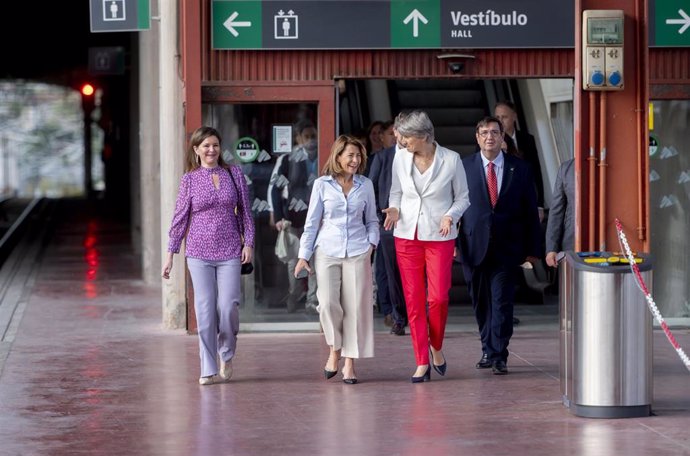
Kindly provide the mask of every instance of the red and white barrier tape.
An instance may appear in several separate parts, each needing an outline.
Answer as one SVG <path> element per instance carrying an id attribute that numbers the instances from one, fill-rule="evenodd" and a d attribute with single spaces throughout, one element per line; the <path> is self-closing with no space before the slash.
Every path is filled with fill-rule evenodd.
<path id="1" fill-rule="evenodd" d="M 649 309 L 662 328 L 667 338 L 683 362 L 686 368 L 690 371 L 690 359 L 676 340 L 661 314 L 652 297 L 640 273 L 638 265 L 635 261 L 634 257 L 622 228 L 620 221 L 616 217 L 615 222 L 621 249 L 628 259 L 633 274 L 636 279 L 636 283 L 645 296 Z"/>

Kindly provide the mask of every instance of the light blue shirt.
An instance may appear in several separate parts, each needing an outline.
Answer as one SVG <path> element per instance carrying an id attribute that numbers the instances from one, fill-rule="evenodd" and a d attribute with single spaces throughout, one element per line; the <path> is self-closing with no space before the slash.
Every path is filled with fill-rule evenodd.
<path id="1" fill-rule="evenodd" d="M 353 178 L 353 186 L 346 198 L 339 183 L 331 176 L 322 176 L 315 180 L 313 185 L 303 233 L 301 237 L 298 257 L 306 260 L 310 260 L 317 246 L 328 256 L 339 258 L 353 257 L 367 252 L 370 247 L 378 245 L 379 239 L 379 229 L 373 184 L 371 180 L 357 173 Z"/>

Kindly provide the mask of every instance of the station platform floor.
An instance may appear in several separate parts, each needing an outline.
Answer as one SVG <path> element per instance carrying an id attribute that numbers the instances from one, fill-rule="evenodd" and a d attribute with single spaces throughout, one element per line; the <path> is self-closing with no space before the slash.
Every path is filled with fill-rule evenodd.
<path id="1" fill-rule="evenodd" d="M 328 351 L 320 333 L 240 333 L 232 380 L 225 384 L 199 386 L 197 337 L 180 330 L 166 330 L 161 327 L 160 287 L 143 284 L 137 258 L 131 247 L 128 226 L 79 205 L 65 205 L 60 221 L 34 268 L 2 337 L 0 364 L 0 455 L 448 455 L 690 455 L 690 375 L 660 330 L 654 332 L 654 396 L 651 417 L 599 419 L 576 417 L 563 405 L 560 387 L 558 314 L 554 306 L 518 306 L 516 314 L 520 319 L 510 346 L 509 375 L 499 376 L 474 368 L 481 348 L 468 310 L 452 308 L 444 350 L 449 370 L 444 378 L 433 372 L 430 383 L 410 384 L 415 365 L 409 336 L 392 336 L 378 317 L 375 337 L 376 357 L 356 362 L 358 385 L 343 384 L 341 375 L 324 381 L 323 370 Z M 686 352 L 690 347 L 690 330 L 677 328 L 673 333 Z"/>

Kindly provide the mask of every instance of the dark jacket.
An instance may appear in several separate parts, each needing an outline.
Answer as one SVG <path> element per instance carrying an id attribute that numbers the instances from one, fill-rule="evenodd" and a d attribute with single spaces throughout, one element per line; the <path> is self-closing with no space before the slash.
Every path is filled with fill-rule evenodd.
<path id="1" fill-rule="evenodd" d="M 279 163 L 276 178 L 284 177 L 283 182 L 287 182 L 287 199 L 282 197 L 283 189 L 280 184 L 274 185 L 269 196 L 271 199 L 276 221 L 283 219 L 291 221 L 294 228 L 303 228 L 309 203 L 312 185 L 318 173 L 310 172 L 310 166 L 313 167 L 314 162 L 309 160 L 303 151 L 297 149 Z"/>
<path id="2" fill-rule="evenodd" d="M 369 168 L 369 172 L 368 176 L 373 182 L 378 213 L 380 222 L 384 220 L 382 209 L 388 208 L 389 204 L 389 199 L 392 177 L 392 167 L 393 161 L 396 151 L 396 145 L 382 150 L 373 155 Z"/>
<path id="3" fill-rule="evenodd" d="M 556 252 L 570 250 L 574 250 L 575 223 L 574 225 L 574 206 L 575 190 L 574 167 L 575 169 L 574 158 L 563 162 L 559 168 L 553 192 L 553 198 L 549 213 L 546 232 L 546 252 Z"/>
<path id="4" fill-rule="evenodd" d="M 530 164 L 536 188 L 537 196 L 537 205 L 544 208 L 544 188 L 540 162 L 535 140 L 534 136 L 526 132 L 516 130 L 517 149 L 511 137 L 506 134 L 504 139 L 508 145 L 508 154 L 514 154 L 528 162 Z"/>
<path id="5" fill-rule="evenodd" d="M 461 229 L 458 241 L 462 261 L 466 266 L 473 267 L 479 266 L 484 260 L 489 250 L 490 242 L 497 259 L 502 263 L 508 265 L 521 265 L 527 256 L 542 257 L 541 231 L 534 187 L 534 181 L 530 167 L 524 160 L 504 153 L 505 166 L 497 203 L 494 209 L 490 203 L 485 174 L 480 151 L 467 157 L 463 161 L 468 183 L 471 204 L 461 219 Z"/>

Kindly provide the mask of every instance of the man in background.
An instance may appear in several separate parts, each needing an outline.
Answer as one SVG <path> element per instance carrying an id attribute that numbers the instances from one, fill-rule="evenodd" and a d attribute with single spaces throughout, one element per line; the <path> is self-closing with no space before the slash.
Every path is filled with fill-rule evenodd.
<path id="1" fill-rule="evenodd" d="M 504 128 L 504 140 L 506 144 L 506 152 L 511 155 L 514 155 L 525 160 L 530 164 L 535 183 L 537 194 L 537 204 L 539 208 L 544 208 L 544 192 L 540 161 L 535 139 L 534 136 L 526 132 L 521 131 L 516 129 L 517 117 L 517 112 L 514 104 L 509 101 L 499 101 L 494 108 L 494 117 L 500 120 Z M 543 212 L 540 210 L 540 217 L 543 217 Z"/>
<path id="2" fill-rule="evenodd" d="M 313 182 L 318 175 L 318 154 L 317 131 L 315 126 L 309 119 L 302 119 L 295 125 L 295 146 L 290 154 L 279 158 L 272 174 L 268 190 L 269 206 L 272 210 L 270 214 L 270 224 L 279 231 L 288 230 L 288 245 L 299 245 L 299 238 L 303 231 Z M 294 277 L 294 272 L 297 261 L 297 248 L 288 248 L 290 255 L 285 259 L 288 282 L 287 311 L 291 313 L 296 311 L 297 305 L 305 296 L 304 280 L 307 280 L 305 311 L 310 314 L 317 314 L 316 280 L 313 274 L 298 279 Z"/>
<path id="3" fill-rule="evenodd" d="M 574 238 L 575 234 L 574 215 L 575 182 L 574 175 L 574 159 L 570 159 L 562 163 L 559 168 L 553 192 L 552 202 L 547 223 L 546 236 L 546 255 L 545 259 L 548 266 L 556 268 L 558 264 L 557 256 L 559 251 L 574 250 Z"/>
<path id="4" fill-rule="evenodd" d="M 407 316 L 400 275 L 398 267 L 393 234 L 393 230 L 385 230 L 383 226 L 384 217 L 381 209 L 388 207 L 389 196 L 392 178 L 392 169 L 393 159 L 398 149 L 403 149 L 398 144 L 393 121 L 383 123 L 383 138 L 384 148 L 373 156 L 368 176 L 373 182 L 380 224 L 380 242 L 375 254 L 375 261 L 376 281 L 378 285 L 377 298 L 379 302 L 380 311 L 384 314 L 384 322 L 391 325 L 391 334 L 400 335 L 405 335 L 405 327 L 407 323 Z"/>

